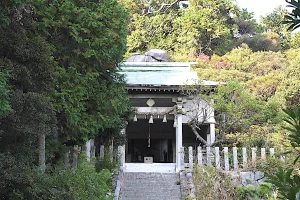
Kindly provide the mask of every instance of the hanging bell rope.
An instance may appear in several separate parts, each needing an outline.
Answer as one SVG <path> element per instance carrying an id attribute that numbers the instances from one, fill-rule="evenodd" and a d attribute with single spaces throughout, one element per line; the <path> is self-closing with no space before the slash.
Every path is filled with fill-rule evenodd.
<path id="1" fill-rule="evenodd" d="M 152 146 L 151 145 L 151 140 L 150 142 L 151 138 L 151 134 L 150 129 L 151 124 L 149 122 L 149 127 L 148 140 L 148 147 Z"/>

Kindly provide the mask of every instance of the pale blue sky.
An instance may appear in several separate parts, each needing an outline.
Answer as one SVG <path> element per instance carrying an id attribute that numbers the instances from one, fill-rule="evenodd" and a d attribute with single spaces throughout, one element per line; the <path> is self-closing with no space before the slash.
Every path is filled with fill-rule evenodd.
<path id="1" fill-rule="evenodd" d="M 249 12 L 254 12 L 255 16 L 256 19 L 259 20 L 260 16 L 263 15 L 270 13 L 274 10 L 274 8 L 280 5 L 282 5 L 285 9 L 287 4 L 286 4 L 285 0 L 236 0 L 236 1 L 240 7 L 245 8 L 247 8 Z"/>

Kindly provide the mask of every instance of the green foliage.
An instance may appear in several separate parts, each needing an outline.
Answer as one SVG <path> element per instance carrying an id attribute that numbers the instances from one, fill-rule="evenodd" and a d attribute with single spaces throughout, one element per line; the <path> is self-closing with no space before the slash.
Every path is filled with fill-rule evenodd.
<path id="1" fill-rule="evenodd" d="M 288 11 L 281 6 L 277 6 L 272 13 L 266 15 L 261 17 L 260 20 L 261 24 L 265 31 L 270 31 L 274 32 L 278 34 L 283 34 L 286 29 L 287 26 L 283 23 L 282 23 L 284 20 L 284 18 Z"/>
<path id="2" fill-rule="evenodd" d="M 116 170 L 117 164 L 118 163 L 112 162 L 110 161 L 110 157 L 108 156 L 106 156 L 102 159 L 97 159 L 95 164 L 95 168 L 97 172 L 99 172 L 105 169 L 109 170 L 111 173 L 115 168 Z"/>
<path id="3" fill-rule="evenodd" d="M 237 40 L 236 45 L 237 46 L 239 46 L 244 43 L 248 45 L 248 47 L 254 51 L 254 52 L 261 51 L 272 51 L 276 52 L 281 50 L 281 42 L 280 38 L 278 34 L 273 32 L 266 32 L 268 33 L 264 33 L 253 35 L 255 36 L 250 37 L 247 35 L 243 36 Z"/>
<path id="4" fill-rule="evenodd" d="M 37 171 L 34 177 L 35 182 L 34 183 L 29 190 L 31 194 L 33 199 L 37 199 L 41 200 L 46 199 L 69 199 L 76 200 L 87 199 L 98 200 L 109 199 L 113 199 L 113 197 L 106 197 L 107 192 L 111 191 L 111 173 L 107 170 L 103 170 L 100 172 L 96 172 L 93 166 L 85 161 L 81 161 L 78 169 L 71 169 L 50 171 L 50 172 L 43 174 Z"/>
<path id="5" fill-rule="evenodd" d="M 293 30 L 298 29 L 300 25 L 300 18 L 299 20 L 300 12 L 300 1 L 294 0 L 289 0 L 291 1 L 286 0 L 287 3 L 289 4 L 288 7 L 291 7 L 293 10 L 285 16 L 285 21 L 282 23 L 286 24 L 290 24 L 289 25 L 288 29 Z"/>
<path id="6" fill-rule="evenodd" d="M 94 167 L 85 164 L 77 169 L 60 170 L 58 163 L 61 156 L 59 150 L 63 148 L 63 143 L 73 142 L 73 144 L 79 144 L 108 128 L 121 129 L 124 121 L 129 114 L 129 103 L 124 85 L 123 77 L 117 74 L 118 64 L 122 59 L 122 55 L 125 51 L 127 14 L 123 7 L 115 1 L 104 1 L 100 3 L 95 1 L 30 1 L 16 1 L 0 1 L 0 103 L 0 195 L 4 199 L 106 199 L 106 194 L 110 189 L 110 173 L 106 170 L 96 173 Z M 46 151 L 47 171 L 43 173 L 37 169 L 38 145 L 38 135 L 46 135 Z"/>
<path id="7" fill-rule="evenodd" d="M 292 111 L 285 110 L 284 112 L 289 116 L 283 120 L 290 125 L 290 127 L 286 126 L 287 127 L 283 127 L 290 132 L 289 137 L 289 139 L 292 145 L 292 147 L 296 149 L 297 151 L 300 146 L 300 106 L 298 106 Z M 295 164 L 300 157 L 300 152 L 298 152 L 298 156 L 295 160 L 294 162 Z"/>
<path id="8" fill-rule="evenodd" d="M 112 191 L 111 178 L 111 172 L 108 170 L 103 170 L 99 172 L 95 172 L 95 168 L 81 158 L 78 169 L 54 169 L 43 173 L 38 169 L 32 169 L 26 164 L 19 161 L 8 155 L 0 154 L 0 194 L 3 199 L 32 199 L 36 200 L 63 199 L 75 200 L 88 199 L 96 200 L 113 199 L 113 196 L 107 197 L 106 194 Z"/>
<path id="9" fill-rule="evenodd" d="M 236 82 L 230 82 L 225 85 L 222 85 L 217 88 L 216 95 L 213 95 L 213 99 L 215 99 L 215 110 L 221 112 L 220 119 L 220 123 L 225 123 L 223 127 L 223 131 L 227 133 L 232 132 L 243 132 L 245 128 L 249 127 L 251 125 L 256 123 L 260 123 L 261 119 L 261 112 L 263 109 L 263 105 L 261 101 L 257 99 L 244 87 L 240 84 Z M 222 117 L 223 113 L 225 113 L 226 117 Z"/>
<path id="10" fill-rule="evenodd" d="M 217 1 L 190 1 L 191 5 L 186 10 L 176 9 L 171 9 L 166 12 L 162 12 L 145 15 L 137 14 L 134 7 L 130 12 L 136 13 L 131 16 L 131 22 L 128 28 L 128 53 L 140 52 L 144 52 L 152 48 L 156 48 L 163 49 L 169 52 L 175 61 L 178 57 L 187 57 L 203 53 L 210 54 L 216 53 L 219 54 L 224 54 L 230 45 L 231 31 L 230 33 L 231 25 L 226 22 L 230 19 L 229 14 L 233 7 L 232 2 L 221 0 Z M 128 2 L 126 1 L 121 1 L 129 7 Z M 139 4 L 134 1 L 134 5 Z"/>
<path id="11" fill-rule="evenodd" d="M 274 96 L 277 90 L 277 89 L 280 84 L 283 77 L 282 78 L 282 74 L 277 74 L 273 73 L 275 74 L 268 74 L 264 76 L 260 76 L 255 78 L 252 80 L 248 81 L 247 85 L 250 90 L 256 95 L 261 97 L 265 100 L 267 100 Z"/>
<path id="12" fill-rule="evenodd" d="M 294 33 L 291 38 L 290 44 L 290 48 L 295 49 L 300 48 L 300 33 L 298 32 L 296 33 Z"/>
<path id="13" fill-rule="evenodd" d="M 122 124 L 128 115 L 129 111 L 129 102 L 122 77 L 116 73 L 118 67 L 118 63 L 122 60 L 122 56 L 126 49 L 126 36 L 127 14 L 124 8 L 116 1 L 110 1 L 106 0 L 101 2 L 89 1 L 77 1 L 73 0 L 63 1 L 52 1 L 46 4 L 44 0 L 37 1 L 29 1 L 35 10 L 35 16 L 37 20 L 36 26 L 36 30 L 46 38 L 51 47 L 54 51 L 53 56 L 58 65 L 56 69 L 58 76 L 58 80 L 53 97 L 54 106 L 57 112 L 58 119 L 58 123 L 63 141 L 68 144 L 82 144 L 86 141 L 105 129 L 115 127 L 121 128 Z"/>
<path id="14" fill-rule="evenodd" d="M 243 187 L 245 186 L 239 187 L 237 189 L 237 199 L 241 200 L 254 199 L 269 199 L 271 196 L 272 188 L 272 184 L 268 183 L 261 183 L 258 188 L 250 187 Z"/>
<path id="15" fill-rule="evenodd" d="M 7 115 L 9 110 L 10 110 L 9 99 L 8 100 L 9 91 L 7 87 L 8 87 L 7 83 L 7 79 L 4 72 L 0 72 L 0 115 L 1 117 Z"/>
<path id="16" fill-rule="evenodd" d="M 243 8 L 242 9 L 237 11 L 236 15 L 233 19 L 238 28 L 238 32 L 240 35 L 251 34 L 251 35 L 257 33 L 258 31 L 258 24 L 257 24 L 255 19 L 254 18 L 254 13 L 252 12 L 248 12 L 248 10 Z"/>
<path id="17" fill-rule="evenodd" d="M 202 200 L 226 199 L 235 199 L 236 195 L 235 186 L 230 175 L 227 174 L 221 171 L 218 171 L 215 167 L 209 166 L 201 166 L 195 165 L 194 168 L 193 175 L 193 179 L 195 187 L 195 193 L 197 197 L 197 199 Z"/>
<path id="18" fill-rule="evenodd" d="M 300 84 L 300 73 L 299 68 L 300 58 L 298 53 L 295 58 L 289 63 L 291 63 L 284 73 L 284 77 L 279 87 L 279 91 L 281 95 L 282 95 L 286 102 L 286 105 L 288 109 L 292 109 L 296 107 L 296 106 L 300 104 L 300 90 L 299 92 Z M 299 53 L 299 49 L 297 49 L 296 52 Z"/>
<path id="19" fill-rule="evenodd" d="M 279 171 L 274 175 L 268 175 L 268 179 L 267 181 L 275 185 L 278 189 L 280 196 L 281 199 L 295 199 L 297 194 L 300 190 L 300 177 L 298 169 L 293 175 L 294 168 L 282 169 L 284 168 L 279 168 Z M 300 142 L 300 106 L 299 106 L 292 111 L 287 111 L 286 109 L 285 113 L 288 115 L 287 117 L 284 121 L 288 123 L 289 126 L 284 128 L 290 132 L 289 139 L 294 149 L 297 150 L 297 154 L 298 154 L 295 160 L 294 159 L 294 164 L 297 162 L 300 156 L 299 152 Z"/>
<path id="20" fill-rule="evenodd" d="M 0 28 L 0 47 L 0 71 L 5 71 L 9 73 L 6 83 L 10 91 L 9 97 L 10 111 L 7 116 L 0 118 L 1 129 L 0 146 L 0 153 L 15 160 L 17 167 L 20 161 L 27 169 L 36 164 L 37 146 L 38 148 L 37 139 L 39 134 L 52 135 L 56 134 L 56 118 L 49 95 L 54 88 L 55 80 L 54 70 L 55 64 L 51 56 L 51 51 L 43 38 L 33 33 L 30 21 L 32 17 L 29 13 L 25 12 L 26 6 L 21 6 L 16 9 L 11 9 L 20 15 L 17 21 L 14 17 L 10 18 L 11 22 L 7 25 Z M 10 171 L 10 165 L 7 170 Z"/>
<path id="21" fill-rule="evenodd" d="M 276 173 L 275 176 L 271 175 L 268 175 L 268 179 L 267 182 L 274 184 L 278 189 L 280 196 L 281 194 L 280 199 L 287 199 L 292 200 L 296 199 L 296 196 L 297 194 L 300 190 L 300 175 L 298 174 L 292 175 L 292 173 L 294 169 L 283 170 L 281 167 L 279 170 L 280 171 Z"/>

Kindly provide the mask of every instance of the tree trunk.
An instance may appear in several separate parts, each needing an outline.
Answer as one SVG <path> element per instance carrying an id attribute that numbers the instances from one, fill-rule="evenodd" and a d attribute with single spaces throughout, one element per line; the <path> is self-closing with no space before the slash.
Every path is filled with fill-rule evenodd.
<path id="1" fill-rule="evenodd" d="M 69 159 L 70 152 L 68 148 L 66 154 L 65 152 L 64 161 L 64 166 L 65 168 L 69 168 L 70 166 L 70 162 L 69 164 L 70 157 Z"/>
<path id="2" fill-rule="evenodd" d="M 72 166 L 73 168 L 77 168 L 78 166 L 78 146 L 76 146 L 78 145 L 74 146 L 73 151 L 73 161 Z"/>
<path id="3" fill-rule="evenodd" d="M 39 136 L 39 166 L 43 173 L 44 172 L 46 168 L 45 149 L 45 135 L 44 133 L 40 133 Z"/>

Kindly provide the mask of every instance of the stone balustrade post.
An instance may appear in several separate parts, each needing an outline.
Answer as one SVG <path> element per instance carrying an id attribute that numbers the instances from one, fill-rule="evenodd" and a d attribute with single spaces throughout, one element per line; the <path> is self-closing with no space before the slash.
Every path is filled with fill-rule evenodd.
<path id="1" fill-rule="evenodd" d="M 237 151 L 237 147 L 233 147 L 233 159 L 234 167 L 234 171 L 237 171 L 238 169 L 238 162 Z"/>
<path id="2" fill-rule="evenodd" d="M 212 158 L 211 153 L 211 147 L 206 147 L 206 151 L 207 161 L 207 166 L 212 165 L 211 158 Z"/>
<path id="3" fill-rule="evenodd" d="M 104 149 L 104 145 L 100 145 L 100 149 L 99 156 L 100 159 L 104 159 L 104 152 L 105 154 Z"/>
<path id="4" fill-rule="evenodd" d="M 247 150 L 244 146 L 242 149 L 243 161 L 243 169 L 246 169 L 247 167 Z"/>
<path id="5" fill-rule="evenodd" d="M 197 155 L 198 161 L 198 165 L 202 165 L 203 164 L 202 159 L 203 159 L 203 155 L 201 146 L 198 146 L 197 149 Z"/>
<path id="6" fill-rule="evenodd" d="M 266 152 L 265 148 L 261 148 L 261 159 L 265 159 L 266 157 Z"/>
<path id="7" fill-rule="evenodd" d="M 274 148 L 270 148 L 269 151 L 270 149 L 270 157 L 273 157 L 275 153 L 275 152 Z"/>
<path id="8" fill-rule="evenodd" d="M 225 171 L 229 171 L 229 158 L 228 151 L 228 147 L 224 147 L 224 155 L 225 167 Z"/>
<path id="9" fill-rule="evenodd" d="M 188 146 L 189 158 L 189 167 L 192 168 L 193 168 L 193 148 L 191 145 L 189 148 Z"/>
<path id="10" fill-rule="evenodd" d="M 252 163 L 255 163 L 256 161 L 256 153 L 257 149 L 255 148 L 251 148 L 252 152 Z"/>
<path id="11" fill-rule="evenodd" d="M 215 160 L 216 168 L 220 169 L 221 168 L 220 157 L 219 147 L 215 147 Z"/>

